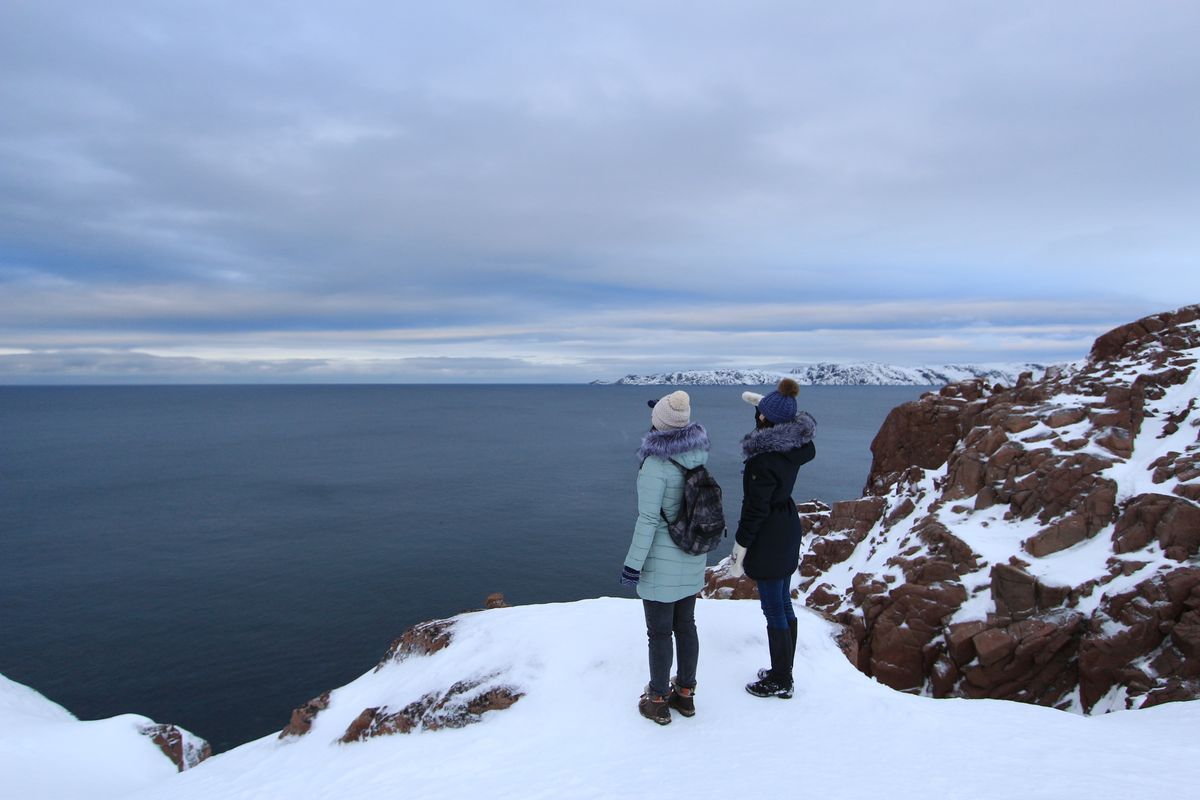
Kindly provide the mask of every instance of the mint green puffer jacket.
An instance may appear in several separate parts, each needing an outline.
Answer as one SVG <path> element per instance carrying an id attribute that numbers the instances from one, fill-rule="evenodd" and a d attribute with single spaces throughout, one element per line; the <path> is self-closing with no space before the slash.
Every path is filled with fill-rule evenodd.
<path id="1" fill-rule="evenodd" d="M 660 602 L 673 602 L 698 593 L 703 586 L 707 560 L 705 555 L 689 555 L 678 548 L 670 538 L 662 512 L 670 519 L 676 519 L 681 501 L 685 473 L 669 459 L 691 468 L 707 463 L 709 442 L 703 427 L 694 423 L 683 429 L 674 431 L 652 431 L 646 435 L 639 453 L 644 460 L 637 479 L 638 513 L 630 546 L 624 562 L 624 566 L 641 571 L 636 593 L 643 599 Z"/>

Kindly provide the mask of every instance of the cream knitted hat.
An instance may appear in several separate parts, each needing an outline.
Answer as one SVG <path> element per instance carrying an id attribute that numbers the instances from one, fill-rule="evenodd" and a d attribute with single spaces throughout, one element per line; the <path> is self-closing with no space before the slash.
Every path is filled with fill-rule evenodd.
<path id="1" fill-rule="evenodd" d="M 690 422 L 690 397 L 685 391 L 676 391 L 661 398 L 654 404 L 651 418 L 653 426 L 660 430 L 680 429 L 686 427 Z"/>

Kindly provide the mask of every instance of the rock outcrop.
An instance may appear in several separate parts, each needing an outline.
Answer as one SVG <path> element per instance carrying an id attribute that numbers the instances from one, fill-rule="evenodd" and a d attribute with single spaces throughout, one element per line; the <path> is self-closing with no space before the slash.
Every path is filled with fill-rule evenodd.
<path id="1" fill-rule="evenodd" d="M 428 692 L 415 700 L 367 707 L 357 715 L 337 740 L 342 743 L 360 742 L 377 736 L 464 727 L 479 721 L 485 713 L 510 708 L 524 693 L 498 672 L 481 677 L 473 676 L 455 681 L 444 690 Z M 457 618 L 418 622 L 393 642 L 372 672 L 376 673 L 412 658 L 430 657 L 450 646 L 453 641 Z M 303 736 L 311 732 L 319 715 L 328 712 L 337 701 L 336 692 L 327 692 L 293 710 L 290 722 L 279 734 L 280 739 Z M 510 608 L 501 593 L 493 593 L 485 599 L 485 610 L 496 610 Z"/>
<path id="2" fill-rule="evenodd" d="M 801 513 L 810 535 L 800 567 L 798 597 L 844 625 L 853 639 L 842 648 L 860 669 L 893 688 L 937 696 L 1004 698 L 1092 712 L 1200 697 L 1200 413 L 1196 407 L 1200 384 L 1200 306 L 1191 306 L 1123 326 L 1098 338 L 1086 362 L 1048 369 L 1038 380 L 1026 373 L 1011 388 L 976 380 L 952 384 L 892 411 L 872 445 L 873 461 L 863 498 Z M 709 595 L 718 596 L 723 586 L 719 568 L 710 577 Z"/>
<path id="3" fill-rule="evenodd" d="M 208 742 L 174 725 L 157 723 L 139 727 L 140 734 L 148 737 L 175 765 L 180 772 L 193 768 L 212 755 L 211 747 Z"/>
<path id="4" fill-rule="evenodd" d="M 498 675 L 481 679 L 459 681 L 443 692 L 427 694 L 395 711 L 386 706 L 367 708 L 352 722 L 339 741 L 343 743 L 356 742 L 383 735 L 404 734 L 419 731 L 433 731 L 445 728 L 460 728 L 478 722 L 486 712 L 510 708 L 524 694 L 513 687 L 494 683 Z"/>

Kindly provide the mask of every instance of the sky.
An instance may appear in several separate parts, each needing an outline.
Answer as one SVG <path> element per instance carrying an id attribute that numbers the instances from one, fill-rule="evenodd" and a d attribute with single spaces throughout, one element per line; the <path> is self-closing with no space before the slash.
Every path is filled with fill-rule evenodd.
<path id="1" fill-rule="evenodd" d="M 0 384 L 123 382 L 574 382 L 674 369 L 783 368 L 820 361 L 875 361 L 902 365 L 1076 360 L 1103 331 L 1145 315 L 1200 301 L 1200 4 L 1193 2 L 765 2 L 404 2 L 379 0 L 222 2 L 0 0 Z"/>

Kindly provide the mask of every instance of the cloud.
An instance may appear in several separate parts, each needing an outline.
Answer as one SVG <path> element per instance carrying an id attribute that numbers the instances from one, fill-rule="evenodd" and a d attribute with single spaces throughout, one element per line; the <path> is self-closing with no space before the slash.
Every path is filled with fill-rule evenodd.
<path id="1" fill-rule="evenodd" d="M 791 2 L 536 4 L 507 7 L 459 0 L 428 6 L 374 2 L 153 3 L 125 0 L 93 6 L 46 0 L 12 6 L 0 34 L 0 299 L 0 345 L 12 349 L 122 348 L 155 353 L 202 352 L 223 363 L 253 352 L 355 360 L 394 346 L 406 357 L 550 358 L 547 364 L 640 357 L 629 341 L 661 341 L 655 359 L 786 358 L 767 333 L 787 333 L 813 351 L 914 361 L 937 355 L 1066 352 L 1105 327 L 1199 298 L 1200 108 L 1190 99 L 1200 60 L 1190 34 L 1200 20 L 1195 4 L 1167 0 L 1151 13 L 1136 3 L 859 3 L 852 9 Z"/>

